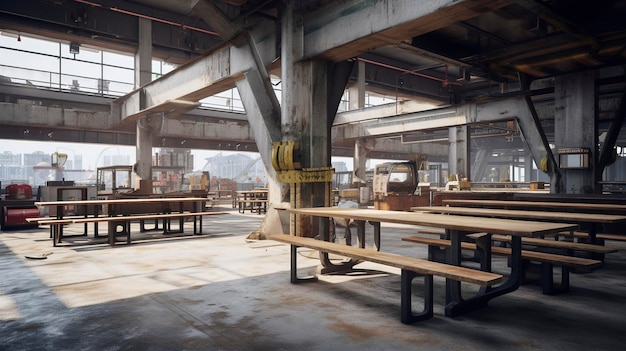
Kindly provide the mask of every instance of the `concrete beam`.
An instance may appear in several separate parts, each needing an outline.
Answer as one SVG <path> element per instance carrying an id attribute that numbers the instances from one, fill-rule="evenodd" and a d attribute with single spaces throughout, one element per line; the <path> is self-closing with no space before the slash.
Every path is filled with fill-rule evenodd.
<path id="1" fill-rule="evenodd" d="M 153 106 L 149 108 L 143 109 L 132 115 L 127 116 L 125 120 L 130 121 L 135 121 L 143 117 L 145 117 L 151 114 L 164 113 L 164 117 L 171 119 L 175 118 L 200 106 L 200 102 L 192 102 L 180 100 L 167 100 L 161 104 Z"/>
<path id="2" fill-rule="evenodd" d="M 527 145 L 536 163 L 539 164 L 541 159 L 547 156 L 549 151 L 542 139 L 543 131 L 538 130 L 536 124 L 532 122 L 532 115 L 529 107 L 523 97 L 480 103 L 474 103 L 401 114 L 394 116 L 386 115 L 393 110 L 393 106 L 386 106 L 358 111 L 347 112 L 337 115 L 332 133 L 332 140 L 352 141 L 365 138 L 381 138 L 415 131 L 447 128 L 478 123 L 513 120 L 517 120 Z M 399 105 L 398 110 L 407 111 L 410 104 L 406 106 Z M 412 107 L 420 108 L 419 104 Z"/>
<path id="3" fill-rule="evenodd" d="M 392 44 L 397 45 L 402 41 L 476 16 L 510 4 L 508 1 L 472 0 L 473 1 L 443 0 L 423 1 L 417 2 L 413 0 L 351 0 L 347 1 L 338 1 L 320 11 L 308 14 L 304 20 L 304 59 L 321 56 L 336 62 L 345 60 L 379 47 Z"/>
<path id="4" fill-rule="evenodd" d="M 112 123 L 111 117 L 109 111 L 98 111 L 78 109 L 69 109 L 58 107 L 41 106 L 33 104 L 24 104 L 0 103 L 0 124 L 12 124 L 24 126 L 38 126 L 56 128 L 60 127 L 70 129 L 104 130 L 109 129 Z"/>
<path id="5" fill-rule="evenodd" d="M 332 139 L 354 140 L 358 139 L 376 137 L 381 137 L 421 130 L 438 129 L 466 124 L 469 118 L 466 112 L 462 109 L 451 107 L 412 113 L 390 117 L 370 119 L 352 123 L 343 123 L 334 127 Z"/>
<path id="6" fill-rule="evenodd" d="M 0 126 L 0 139 L 17 139 L 27 141 L 47 141 L 80 143 L 103 144 L 109 144 L 135 146 L 135 134 L 131 132 L 103 130 L 84 130 L 60 128 L 52 127 L 16 125 L 8 125 L 4 124 Z"/>
<path id="7" fill-rule="evenodd" d="M 136 90 L 112 102 L 111 112 L 115 119 L 121 122 L 127 118 L 145 113 L 149 109 L 171 109 L 168 105 L 172 101 L 196 102 L 201 99 L 218 93 L 234 87 L 236 81 L 243 78 L 245 67 L 240 66 L 238 70 L 233 69 L 231 63 L 231 52 L 230 47 L 226 46 L 194 60 Z"/>
<path id="8" fill-rule="evenodd" d="M 164 119 L 159 135 L 165 137 L 174 137 L 213 140 L 232 140 L 232 142 L 243 141 L 254 141 L 253 133 L 248 125 L 234 122 L 228 123 L 187 123 L 176 120 Z"/>
<path id="9" fill-rule="evenodd" d="M 393 104 L 356 111 L 352 111 L 339 114 L 335 120 L 333 138 L 346 140 L 359 139 L 365 137 L 379 137 L 415 131 L 433 129 L 439 129 L 468 124 L 487 122 L 512 120 L 529 116 L 529 109 L 522 98 L 510 98 L 510 99 L 479 103 L 464 104 L 441 108 L 427 109 L 420 104 L 406 103 Z M 394 108 L 403 113 L 391 114 Z M 407 112 L 412 108 L 416 108 L 417 112 Z"/>

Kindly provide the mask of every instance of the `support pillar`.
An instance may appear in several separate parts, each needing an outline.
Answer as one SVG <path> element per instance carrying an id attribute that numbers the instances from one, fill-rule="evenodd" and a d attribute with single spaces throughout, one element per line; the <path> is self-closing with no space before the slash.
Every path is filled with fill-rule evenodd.
<path id="1" fill-rule="evenodd" d="M 357 84 L 351 87 L 349 91 L 349 110 L 362 109 L 365 107 L 365 62 L 362 61 L 358 61 L 357 70 Z M 366 156 L 367 150 L 365 146 L 366 140 L 355 140 L 355 148 L 353 162 L 353 183 L 365 183 L 366 163 Z"/>
<path id="2" fill-rule="evenodd" d="M 140 191 L 145 192 L 152 192 L 151 182 L 152 176 L 152 147 L 154 136 L 157 130 L 154 122 L 160 122 L 162 117 L 160 114 L 154 114 L 147 117 L 142 118 L 137 121 L 136 136 L 136 164 L 135 171 L 139 177 Z M 135 57 L 135 87 L 139 88 L 151 81 L 152 45 L 152 27 L 150 19 L 138 18 L 139 34 L 138 48 Z"/>
<path id="3" fill-rule="evenodd" d="M 230 41 L 233 45 L 230 49 L 231 66 L 236 71 L 245 71 L 244 78 L 235 83 L 240 96 L 261 157 L 265 166 L 268 178 L 269 197 L 270 205 L 258 231 L 250 233 L 248 239 L 265 239 L 265 233 L 280 233 L 284 232 L 282 224 L 276 207 L 286 207 L 281 204 L 289 197 L 286 187 L 279 183 L 275 172 L 271 165 L 272 144 L 281 140 L 280 105 L 275 94 L 266 68 L 263 64 L 256 42 L 250 33 L 240 25 L 232 22 L 227 15 L 218 8 L 214 2 L 207 0 L 200 0 L 194 6 L 194 10 L 206 23 L 210 23 L 224 41 Z M 262 28 L 256 28 L 262 33 Z"/>
<path id="4" fill-rule="evenodd" d="M 365 108 L 365 62 L 361 61 L 358 61 L 357 78 L 357 83 L 349 88 L 349 94 L 348 109 L 351 110 L 361 109 Z"/>
<path id="5" fill-rule="evenodd" d="M 470 156 L 470 152 L 469 141 L 470 137 L 469 130 L 469 126 L 460 126 L 449 128 L 449 174 L 458 174 L 459 180 L 464 177 L 470 178 L 469 160 Z"/>
<path id="6" fill-rule="evenodd" d="M 349 72 L 353 69 L 351 65 L 333 64 L 325 60 L 303 60 L 303 21 L 298 2 L 285 2 L 281 15 L 281 59 L 282 83 L 281 127 L 284 141 L 296 141 L 299 145 L 299 159 L 302 168 L 327 168 L 331 166 L 331 129 L 341 94 L 345 88 Z M 292 206 L 301 207 L 316 207 L 329 206 L 331 198 L 330 182 L 297 183 L 291 189 Z M 292 227 L 296 235 L 308 237 L 328 234 L 329 226 L 327 221 L 312 222 L 310 218 L 296 217 L 292 219 Z"/>
<path id="7" fill-rule="evenodd" d="M 597 167 L 597 129 L 595 123 L 595 107 L 596 93 L 594 72 L 583 72 L 555 78 L 555 145 L 557 150 L 561 148 L 590 148 L 590 169 L 562 169 L 561 192 L 568 194 L 589 194 L 595 192 L 595 167 Z"/>
<path id="8" fill-rule="evenodd" d="M 363 139 L 357 139 L 355 142 L 355 148 L 353 162 L 353 183 L 366 183 L 366 160 L 367 152 L 366 143 L 367 141 Z"/>

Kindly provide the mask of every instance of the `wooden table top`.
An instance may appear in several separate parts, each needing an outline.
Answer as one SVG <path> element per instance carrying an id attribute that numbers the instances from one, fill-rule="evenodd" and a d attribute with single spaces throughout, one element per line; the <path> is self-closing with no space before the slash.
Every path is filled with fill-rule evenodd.
<path id="1" fill-rule="evenodd" d="M 337 217 L 358 220 L 428 226 L 471 232 L 488 232 L 494 234 L 499 234 L 529 237 L 535 237 L 551 233 L 568 230 L 577 229 L 578 224 L 544 222 L 482 217 L 438 214 L 429 213 L 409 212 L 351 208 L 327 207 L 318 207 L 316 208 L 286 209 L 288 212 L 305 215 L 325 217 Z"/>
<path id="2" fill-rule="evenodd" d="M 242 194 L 260 194 L 267 193 L 270 191 L 266 189 L 252 189 L 250 190 L 244 190 L 238 191 L 235 193 Z"/>
<path id="3" fill-rule="evenodd" d="M 473 200 L 451 199 L 449 200 L 443 200 L 443 203 L 448 205 L 455 206 L 463 205 L 468 206 L 499 207 L 511 207 L 535 209 L 572 210 L 583 212 L 594 212 L 617 213 L 626 214 L 626 205 L 616 204 L 585 203 L 583 202 L 555 202 L 533 201 L 505 200 Z"/>
<path id="4" fill-rule="evenodd" d="M 178 198 L 171 197 L 167 198 L 141 198 L 119 199 L 97 200 L 80 200 L 58 201 L 35 202 L 35 206 L 51 206 L 74 205 L 96 205 L 119 204 L 148 203 L 160 203 L 165 202 L 169 203 L 194 202 L 206 201 L 208 199 L 196 197 L 192 197 Z"/>
<path id="5" fill-rule="evenodd" d="M 626 216 L 622 215 L 615 215 L 596 213 L 581 213 L 559 212 L 544 211 L 524 210 L 497 209 L 487 208 L 465 207 L 436 206 L 426 206 L 422 207 L 411 207 L 412 211 L 444 213 L 459 215 L 467 215 L 504 218 L 539 220 L 548 220 L 560 222 L 585 223 L 614 223 L 622 221 L 626 221 Z"/>

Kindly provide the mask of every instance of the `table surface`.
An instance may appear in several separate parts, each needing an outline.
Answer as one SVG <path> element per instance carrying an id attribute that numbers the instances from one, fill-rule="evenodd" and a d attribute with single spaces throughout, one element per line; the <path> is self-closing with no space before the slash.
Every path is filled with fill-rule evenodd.
<path id="1" fill-rule="evenodd" d="M 586 212 L 598 211 L 615 212 L 626 214 L 626 205 L 616 204 L 603 204 L 595 203 L 573 202 L 555 202 L 533 201 L 503 200 L 473 200 L 451 199 L 449 200 L 443 200 L 443 204 L 459 206 L 457 205 L 469 205 L 489 207 L 508 207 L 531 208 L 538 208 L 560 210 L 574 210 Z"/>
<path id="2" fill-rule="evenodd" d="M 147 198 L 143 199 L 139 198 L 123 199 L 94 200 L 81 200 L 59 201 L 35 202 L 35 206 L 50 206 L 73 205 L 91 205 L 122 204 L 145 203 L 178 202 L 176 203 L 187 202 L 196 202 L 205 201 L 208 199 L 196 197 L 176 198 L 169 197 L 171 198 Z"/>
<path id="3" fill-rule="evenodd" d="M 411 210 L 416 211 L 431 212 L 478 216 L 518 219 L 523 219 L 550 220 L 560 222 L 585 223 L 616 223 L 622 221 L 626 221 L 626 216 L 622 215 L 616 215 L 596 213 L 581 213 L 559 212 L 544 211 L 524 210 L 498 209 L 485 208 L 465 207 L 435 206 L 426 206 L 422 207 L 412 207 Z"/>
<path id="4" fill-rule="evenodd" d="M 429 226 L 461 231 L 476 232 L 488 232 L 494 234 L 499 234 L 529 237 L 536 237 L 555 232 L 569 230 L 578 228 L 578 224 L 544 222 L 470 216 L 450 215 L 427 213 L 392 211 L 367 209 L 329 207 L 318 207 L 316 208 L 286 209 L 292 213 L 324 217 L 336 217 L 357 220 Z"/>
<path id="5" fill-rule="evenodd" d="M 269 190 L 265 189 L 252 189 L 250 190 L 243 190 L 235 192 L 238 194 L 264 194 L 269 192 Z"/>

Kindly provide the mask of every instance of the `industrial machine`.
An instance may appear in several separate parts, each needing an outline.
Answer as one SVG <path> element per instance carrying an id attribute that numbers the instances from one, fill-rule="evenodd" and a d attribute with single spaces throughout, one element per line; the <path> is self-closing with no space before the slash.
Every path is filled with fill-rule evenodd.
<path id="1" fill-rule="evenodd" d="M 183 174 L 181 181 L 180 190 L 182 192 L 189 192 L 194 195 L 208 194 L 210 187 L 210 176 L 208 171 L 204 171 L 200 172 L 192 172 Z"/>
<path id="2" fill-rule="evenodd" d="M 428 206 L 430 203 L 430 183 L 428 183 L 428 173 L 426 159 L 423 157 L 417 157 L 416 161 L 396 162 L 390 162 L 377 165 L 374 170 L 373 184 L 374 202 L 375 209 L 390 210 L 400 210 L 407 211 L 414 206 Z"/>
<path id="3" fill-rule="evenodd" d="M 97 192 L 98 196 L 103 196 L 121 193 L 127 193 L 133 191 L 132 182 L 133 184 L 132 175 L 132 166 L 128 165 L 116 165 L 97 168 L 96 177 Z"/>
<path id="4" fill-rule="evenodd" d="M 29 184 L 11 184 L 5 187 L 5 198 L 0 201 L 0 227 L 2 230 L 9 229 L 24 229 L 37 227 L 37 225 L 28 222 L 26 218 L 34 218 L 40 215 L 39 210 L 34 204 L 34 200 L 32 194 L 32 188 Z"/>

